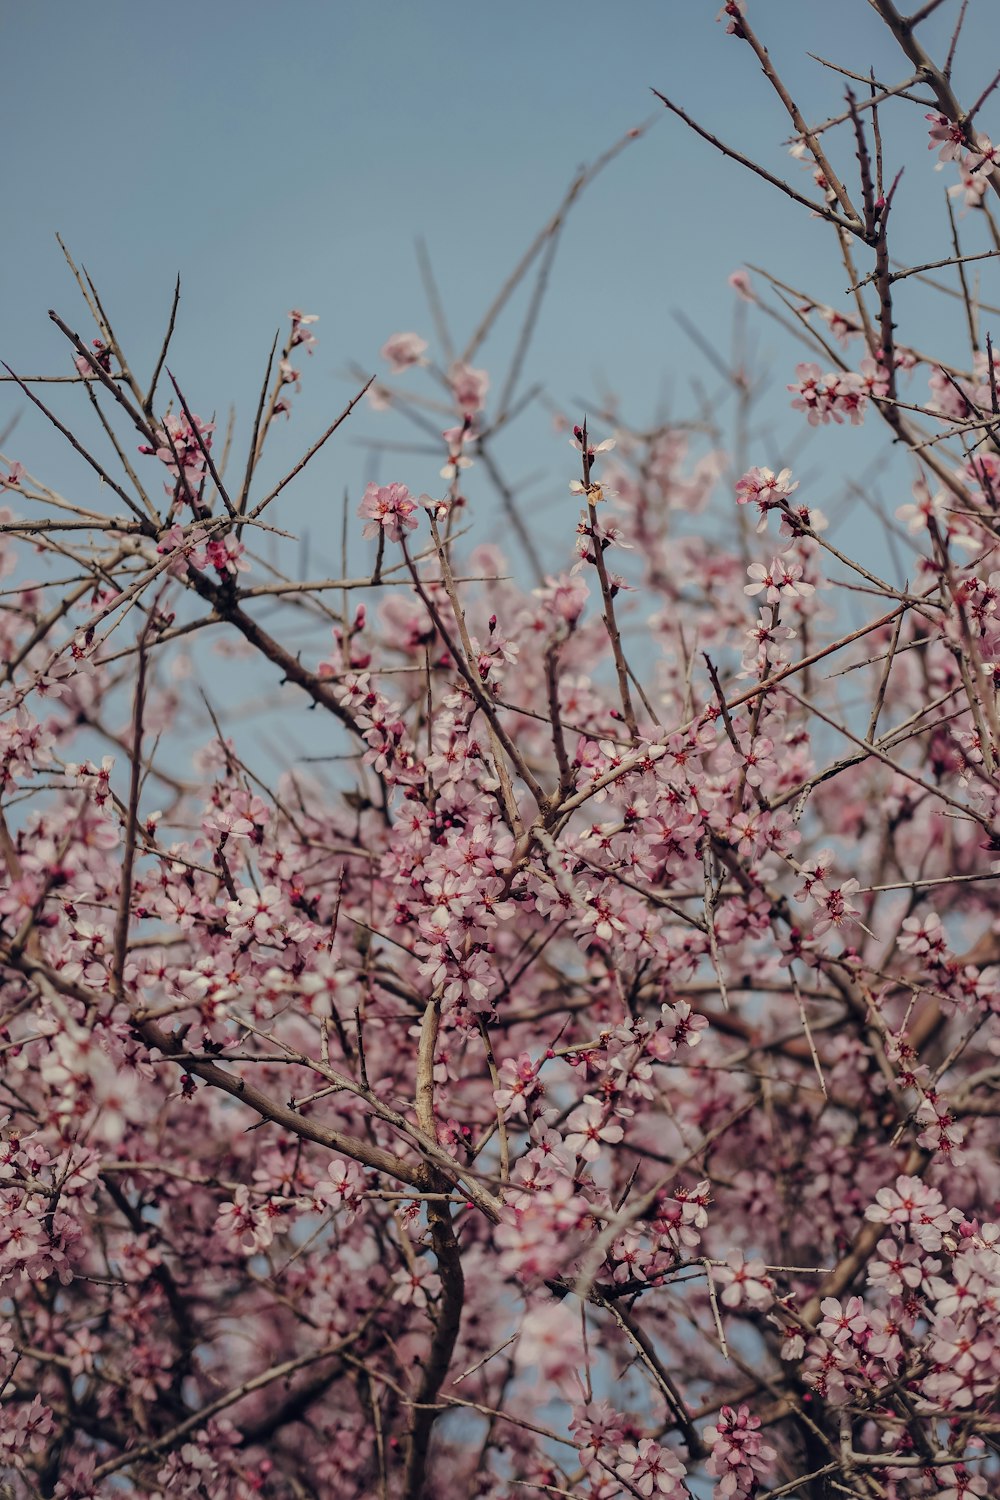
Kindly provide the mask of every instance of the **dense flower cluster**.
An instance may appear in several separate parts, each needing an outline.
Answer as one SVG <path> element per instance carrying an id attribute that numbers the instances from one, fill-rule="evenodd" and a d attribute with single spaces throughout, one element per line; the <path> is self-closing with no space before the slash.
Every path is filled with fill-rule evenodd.
<path id="1" fill-rule="evenodd" d="M 490 375 L 407 331 L 388 338 L 375 405 L 405 406 L 408 380 L 433 382 L 446 494 L 414 496 L 405 482 L 370 483 L 355 506 L 356 574 L 305 585 L 255 552 L 255 523 L 285 487 L 260 485 L 257 467 L 315 318 L 296 312 L 234 493 L 213 460 L 213 425 L 123 381 L 114 412 L 170 480 L 162 505 L 114 481 L 131 515 L 96 517 L 87 547 L 4 511 L 0 658 L 0 1485 L 17 1500 L 174 1495 L 230 1500 L 546 1494 L 752 1500 L 821 1483 L 875 1500 L 959 1500 L 995 1492 L 1000 1391 L 1000 897 L 1000 574 L 995 565 L 1000 464 L 992 437 L 997 371 L 990 348 L 956 371 L 893 345 L 890 320 L 807 307 L 840 342 L 866 341 L 858 371 L 802 363 L 789 390 L 813 427 L 883 417 L 921 466 L 898 528 L 918 554 L 894 582 L 849 556 L 813 499 L 817 483 L 754 435 L 747 468 L 672 422 L 641 430 L 609 413 L 604 434 L 560 417 L 558 496 L 577 496 L 542 557 L 510 494 L 510 552 L 457 534 L 467 478 L 495 473 Z M 886 195 L 863 172 L 860 218 L 817 139 L 796 120 L 796 143 L 838 231 L 873 249 L 887 296 Z M 212 631 L 232 676 L 283 695 L 256 735 L 192 691 L 189 642 Z M 995 170 L 989 142 L 935 113 L 931 145 L 982 179 Z M 954 426 L 931 444 L 906 422 L 893 382 L 920 362 L 931 368 L 926 420 Z M 95 400 L 121 361 L 106 328 L 91 357 L 72 347 Z M 5 460 L 3 487 L 32 517 L 48 496 Z M 734 0 L 721 13 L 735 43 L 757 47 L 749 7 Z M 67 553 L 85 581 L 66 586 Z"/>

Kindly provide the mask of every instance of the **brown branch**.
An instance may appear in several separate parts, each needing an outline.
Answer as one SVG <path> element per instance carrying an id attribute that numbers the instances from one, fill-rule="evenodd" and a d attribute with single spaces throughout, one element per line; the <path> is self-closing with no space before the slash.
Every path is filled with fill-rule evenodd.
<path id="1" fill-rule="evenodd" d="M 264 409 L 270 377 L 280 333 L 276 331 L 271 348 L 263 382 L 261 388 L 249 447 L 246 467 L 237 508 L 241 515 L 246 513 L 250 488 L 259 458 L 259 440 Z"/>
<path id="2" fill-rule="evenodd" d="M 435 1405 L 448 1371 L 459 1332 L 464 1299 L 464 1277 L 460 1250 L 452 1222 L 450 1205 L 431 1199 L 427 1206 L 428 1221 L 441 1284 L 440 1298 L 435 1315 L 434 1331 L 429 1352 L 425 1358 L 408 1436 L 403 1494 L 405 1500 L 420 1500 L 425 1491 L 426 1463 L 432 1428 L 440 1410 Z M 430 1178 L 427 1185 L 431 1186 L 434 1180 Z"/>
<path id="3" fill-rule="evenodd" d="M 773 66 L 766 48 L 756 35 L 745 15 L 740 15 L 736 33 L 748 43 L 754 52 L 768 81 L 780 99 L 799 136 L 806 144 L 832 193 L 840 204 L 851 233 L 861 233 L 861 222 L 848 194 L 829 160 Z"/>
<path id="4" fill-rule="evenodd" d="M 167 373 L 189 425 L 190 430 L 197 443 L 207 468 L 222 500 L 231 517 L 235 517 L 236 513 L 214 461 L 210 449 L 206 443 L 199 424 L 192 412 L 175 377 L 168 368 Z"/>
<path id="5" fill-rule="evenodd" d="M 61 318 L 54 310 L 50 309 L 48 315 L 81 356 L 85 359 L 93 371 L 94 375 L 109 392 L 127 414 L 135 427 L 151 446 L 155 447 L 159 446 L 153 429 L 142 412 L 134 407 L 125 395 L 120 386 L 105 370 L 80 338 Z"/>
<path id="6" fill-rule="evenodd" d="M 75 436 L 32 392 L 10 367 L 4 363 L 3 367 L 23 391 L 30 401 L 42 412 L 74 449 L 95 471 L 104 483 L 108 485 L 142 524 L 143 532 L 151 537 L 156 534 L 156 526 L 120 485 L 110 476 L 96 458 L 94 458 Z"/>
<path id="7" fill-rule="evenodd" d="M 892 33 L 902 50 L 932 89 L 940 113 L 961 129 L 967 147 L 972 151 L 976 151 L 977 143 L 969 123 L 969 114 L 962 107 L 951 85 L 949 64 L 943 70 L 937 66 L 914 35 L 915 20 L 902 15 L 892 0 L 869 0 L 870 4 Z M 992 165 L 988 170 L 984 168 L 983 174 L 1000 197 L 1000 171 Z M 918 18 L 924 19 L 919 11 Z"/>
<path id="8" fill-rule="evenodd" d="M 149 1441 L 130 1448 L 124 1453 L 98 1466 L 91 1478 L 95 1482 L 135 1463 L 170 1450 L 187 1434 L 206 1423 L 213 1415 L 243 1399 L 248 1395 L 273 1383 L 287 1378 L 301 1368 L 341 1354 L 357 1340 L 360 1330 L 355 1330 L 345 1338 L 323 1348 L 273 1366 L 232 1388 L 163 1434 Z"/>
<path id="9" fill-rule="evenodd" d="M 148 419 L 153 420 L 153 404 L 159 377 L 164 367 L 167 354 L 175 327 L 180 295 L 180 275 L 178 274 L 176 280 L 166 333 L 152 375 L 147 395 L 143 403 L 143 409 Z"/>
<path id="10" fill-rule="evenodd" d="M 109 988 L 116 1001 L 124 1000 L 124 974 L 128 956 L 128 942 L 138 819 L 138 807 L 142 778 L 142 744 L 147 662 L 146 644 L 154 615 L 152 609 L 148 615 L 138 642 L 138 658 L 133 707 L 129 798 L 125 822 L 125 844 L 122 862 L 118 907 L 114 933 L 114 946 L 109 978 Z"/>
<path id="11" fill-rule="evenodd" d="M 843 218 L 826 204 L 813 201 L 798 192 L 787 183 L 724 142 L 700 125 L 680 107 L 654 88 L 650 91 L 695 133 L 712 145 L 723 155 L 737 162 L 784 193 L 794 201 L 809 209 L 811 213 L 852 234 L 857 233 L 861 227 L 860 223 Z"/>
<path id="12" fill-rule="evenodd" d="M 273 501 L 281 492 L 305 467 L 346 419 L 377 378 L 373 375 L 366 382 L 362 389 L 351 400 L 336 419 L 285 476 L 254 508 L 250 513 L 250 519 L 256 519 Z"/>
<path id="13" fill-rule="evenodd" d="M 538 233 L 503 285 L 472 335 L 461 357 L 463 363 L 469 363 L 485 339 L 503 308 L 550 237 L 558 232 L 566 215 L 577 198 L 614 159 L 634 141 L 642 137 L 654 122 L 651 118 L 638 127 L 631 129 L 590 165 L 579 172 L 551 219 Z"/>

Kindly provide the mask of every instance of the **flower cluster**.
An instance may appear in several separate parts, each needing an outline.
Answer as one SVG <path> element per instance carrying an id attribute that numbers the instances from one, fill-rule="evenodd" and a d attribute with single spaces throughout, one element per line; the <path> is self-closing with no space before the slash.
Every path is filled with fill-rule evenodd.
<path id="1" fill-rule="evenodd" d="M 794 395 L 792 408 L 806 413 L 810 426 L 824 425 L 833 422 L 840 424 L 847 418 L 855 426 L 862 424 L 868 402 L 868 388 L 863 374 L 847 371 L 832 371 L 824 374 L 817 363 L 807 362 L 796 365 L 796 383 L 787 386 Z"/>
<path id="2" fill-rule="evenodd" d="M 178 483 L 175 487 L 167 486 L 168 493 L 177 495 L 191 503 L 197 498 L 207 475 L 207 455 L 211 450 L 215 424 L 205 422 L 195 416 L 190 423 L 186 417 L 168 414 L 156 432 L 156 446 L 145 444 L 139 446 L 140 453 L 156 456 Z"/>
<path id="3" fill-rule="evenodd" d="M 884 560 L 866 533 L 859 559 L 842 506 L 825 517 L 750 410 L 759 380 L 747 362 L 727 372 L 740 412 L 731 454 L 708 397 L 689 420 L 601 410 L 602 431 L 557 412 L 552 455 L 578 502 L 542 535 L 500 453 L 518 435 L 520 360 L 492 386 L 475 338 L 462 359 L 409 331 L 388 338 L 376 399 L 415 418 L 448 485 L 443 499 L 396 480 L 356 494 L 343 576 L 302 580 L 287 487 L 310 484 L 305 461 L 276 488 L 260 484 L 260 453 L 314 343 L 313 317 L 296 310 L 231 497 L 211 424 L 167 409 L 154 386 L 136 406 L 117 341 L 101 343 L 66 394 L 109 403 L 171 480 L 158 502 L 125 470 L 112 510 L 76 509 L 5 457 L 1 483 L 31 515 L 0 519 L 0 1058 L 0 1491 L 16 1500 L 172 1495 L 231 1500 L 531 1493 L 742 1500 L 819 1485 L 887 1500 L 961 1500 L 997 1492 L 1000 1389 L 1000 893 L 1000 572 L 996 565 L 1000 464 L 992 437 L 1000 366 L 985 338 L 961 367 L 894 342 L 885 163 L 864 144 L 874 111 L 853 109 L 860 187 L 840 185 L 825 149 L 838 120 L 796 135 L 813 209 L 877 262 L 845 312 L 810 298 L 796 309 L 817 354 L 790 387 L 825 453 L 866 415 L 889 422 L 903 504 Z M 977 183 L 997 180 L 990 141 L 935 113 L 931 144 Z M 931 383 L 920 426 L 894 382 L 918 362 Z M 722 14 L 740 50 L 766 56 L 742 0 Z M 503 546 L 477 510 L 486 479 L 504 500 Z M 758 316 L 770 293 L 738 272 L 734 285 Z"/>

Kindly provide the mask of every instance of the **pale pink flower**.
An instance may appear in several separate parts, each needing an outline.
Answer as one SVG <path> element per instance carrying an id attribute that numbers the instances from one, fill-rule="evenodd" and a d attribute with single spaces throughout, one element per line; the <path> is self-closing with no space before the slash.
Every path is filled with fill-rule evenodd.
<path id="1" fill-rule="evenodd" d="M 766 523 L 766 515 L 769 510 L 785 503 L 798 487 L 798 481 L 791 482 L 791 469 L 786 467 L 776 475 L 770 468 L 754 467 L 746 472 L 736 484 L 736 502 L 741 505 L 755 503 L 758 507 L 760 514 L 757 530 L 763 530 Z"/>
<path id="2" fill-rule="evenodd" d="M 477 370 L 462 362 L 455 362 L 450 368 L 448 374 L 454 398 L 458 406 L 468 413 L 475 413 L 483 409 L 487 392 L 489 388 L 489 374 L 484 370 Z"/>
<path id="3" fill-rule="evenodd" d="M 758 300 L 748 272 L 742 268 L 731 272 L 727 279 L 729 286 L 733 288 L 742 299 L 749 302 L 754 302 Z"/>
<path id="4" fill-rule="evenodd" d="M 401 332 L 391 336 L 381 349 L 381 357 L 388 363 L 393 374 L 399 374 L 414 365 L 426 362 L 422 358 L 428 346 L 427 341 L 414 332 Z"/>
<path id="5" fill-rule="evenodd" d="M 280 888 L 272 883 L 263 887 L 259 893 L 251 887 L 245 887 L 238 891 L 237 900 L 227 902 L 227 922 L 234 937 L 244 942 L 251 939 L 266 940 L 272 937 L 280 925 L 285 912 L 285 903 Z"/>
<path id="6" fill-rule="evenodd" d="M 765 1310 L 773 1303 L 773 1285 L 762 1260 L 755 1257 L 746 1262 L 741 1251 L 734 1249 L 728 1254 L 724 1265 L 712 1268 L 712 1275 L 716 1283 L 724 1288 L 720 1298 L 726 1307 L 736 1308 L 745 1302 L 753 1310 Z"/>
<path id="7" fill-rule="evenodd" d="M 567 1148 L 586 1161 L 595 1161 L 600 1154 L 602 1143 L 617 1144 L 623 1139 L 624 1132 L 622 1127 L 608 1120 L 608 1107 L 593 1095 L 586 1095 L 582 1104 L 572 1111 L 567 1121 L 568 1133 L 565 1138 Z"/>
<path id="8" fill-rule="evenodd" d="M 852 1341 L 857 1342 L 867 1329 L 868 1321 L 861 1298 L 854 1296 L 843 1305 L 837 1298 L 826 1298 L 821 1302 L 822 1319 L 818 1325 L 821 1336 L 836 1345 Z"/>
<path id="9" fill-rule="evenodd" d="M 586 1357 L 579 1308 L 571 1298 L 558 1301 L 549 1299 L 528 1309 L 521 1321 L 515 1348 L 515 1361 L 518 1368 L 536 1374 L 542 1385 L 566 1385 L 585 1367 Z"/>
<path id="10" fill-rule="evenodd" d="M 389 541 L 400 542 L 405 532 L 415 530 L 418 524 L 414 517 L 417 507 L 406 486 L 397 482 L 381 487 L 372 482 L 368 484 L 358 510 L 358 515 L 368 520 L 361 534 L 367 539 L 383 534 Z"/>
<path id="11" fill-rule="evenodd" d="M 392 1300 L 405 1305 L 411 1305 L 419 1309 L 427 1309 L 430 1300 L 439 1295 L 441 1283 L 439 1275 L 431 1270 L 429 1262 L 421 1258 L 411 1267 L 401 1269 L 393 1273 L 392 1280 L 394 1287 Z"/>
<path id="12" fill-rule="evenodd" d="M 906 917 L 903 921 L 898 943 L 900 950 L 922 956 L 933 954 L 942 955 L 946 949 L 945 936 L 940 916 L 936 911 L 930 911 L 921 916 Z"/>
<path id="13" fill-rule="evenodd" d="M 774 1448 L 764 1442 L 760 1431 L 761 1419 L 752 1415 L 745 1403 L 736 1410 L 725 1404 L 716 1423 L 703 1429 L 701 1438 L 712 1450 L 705 1466 L 708 1473 L 718 1478 L 714 1493 L 715 1500 L 751 1500 L 758 1491 L 762 1479 L 777 1456 Z"/>
<path id="14" fill-rule="evenodd" d="M 687 1493 L 684 1481 L 687 1473 L 678 1456 L 652 1439 L 640 1439 L 638 1444 L 626 1443 L 621 1446 L 616 1472 L 644 1497 L 667 1496 L 681 1500 Z"/>
<path id="15" fill-rule="evenodd" d="M 943 163 L 960 159 L 966 147 L 964 128 L 937 111 L 925 115 L 925 119 L 930 122 L 928 149 L 933 150 L 939 148 L 938 160 Z"/>
<path id="16" fill-rule="evenodd" d="M 839 424 L 848 416 L 852 425 L 860 425 L 863 420 L 867 402 L 865 383 L 861 376 L 852 372 L 834 371 L 823 374 L 816 363 L 802 363 L 796 366 L 797 382 L 786 387 L 796 396 L 791 407 L 805 412 L 810 425 L 824 425 L 832 421 Z"/>
<path id="17" fill-rule="evenodd" d="M 752 582 L 744 587 L 744 591 L 749 597 L 765 591 L 765 598 L 769 604 L 777 603 L 782 597 L 795 598 L 805 598 L 815 593 L 815 586 L 802 577 L 803 569 L 801 564 L 776 556 L 768 567 L 759 563 L 748 565 L 747 572 Z"/>
<path id="18" fill-rule="evenodd" d="M 522 1052 L 516 1059 L 508 1058 L 503 1061 L 499 1070 L 499 1086 L 493 1092 L 494 1103 L 508 1117 L 515 1115 L 526 1116 L 528 1100 L 539 1090 L 538 1071 L 527 1052 Z"/>

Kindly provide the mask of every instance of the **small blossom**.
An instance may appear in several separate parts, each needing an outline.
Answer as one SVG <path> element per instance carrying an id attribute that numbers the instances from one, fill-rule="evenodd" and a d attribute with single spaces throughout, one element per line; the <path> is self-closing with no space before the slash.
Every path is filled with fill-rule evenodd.
<path id="1" fill-rule="evenodd" d="M 621 1446 L 616 1472 L 644 1497 L 667 1496 L 679 1500 L 686 1495 L 684 1481 L 686 1472 L 679 1458 L 670 1450 L 651 1439 L 640 1439 L 638 1444 L 626 1443 Z"/>
<path id="2" fill-rule="evenodd" d="M 791 470 L 786 467 L 777 474 L 767 468 L 755 467 L 746 472 L 736 484 L 737 503 L 741 505 L 753 502 L 758 506 L 760 517 L 757 529 L 762 530 L 766 523 L 766 515 L 769 510 L 787 502 L 789 497 L 798 487 L 798 481 L 791 482 Z"/>
<path id="3" fill-rule="evenodd" d="M 943 162 L 958 160 L 963 153 L 966 147 L 964 128 L 938 112 L 925 114 L 925 119 L 930 122 L 928 150 L 939 149 L 938 161 Z"/>
<path id="4" fill-rule="evenodd" d="M 473 413 L 481 411 L 485 405 L 485 399 L 490 384 L 487 371 L 474 369 L 463 362 L 456 362 L 449 368 L 448 377 L 456 403 L 464 412 Z"/>
<path id="5" fill-rule="evenodd" d="M 393 374 L 398 374 L 414 365 L 424 363 L 422 358 L 428 346 L 426 341 L 414 332 L 403 332 L 392 335 L 383 346 L 381 350 L 381 357 L 388 363 Z"/>
<path id="6" fill-rule="evenodd" d="M 430 1269 L 429 1262 L 420 1259 L 412 1268 L 400 1269 L 394 1273 L 392 1279 L 395 1288 L 392 1301 L 426 1310 L 431 1299 L 436 1298 L 440 1291 L 440 1277 Z"/>
<path id="7" fill-rule="evenodd" d="M 763 1261 L 756 1259 L 745 1260 L 740 1250 L 734 1250 L 729 1253 L 723 1266 L 714 1268 L 712 1274 L 716 1282 L 724 1287 L 720 1299 L 726 1307 L 735 1308 L 746 1302 L 753 1310 L 765 1310 L 773 1303 L 773 1285 L 767 1274 Z"/>
<path id="8" fill-rule="evenodd" d="M 742 299 L 749 302 L 754 302 L 758 300 L 748 272 L 743 268 L 733 271 L 727 278 L 728 285 L 733 288 Z"/>
<path id="9" fill-rule="evenodd" d="M 602 1142 L 615 1145 L 623 1139 L 624 1131 L 620 1126 L 609 1122 L 607 1118 L 607 1108 L 596 1096 L 586 1095 L 583 1103 L 572 1111 L 567 1121 L 568 1133 L 566 1139 L 566 1147 L 584 1160 L 593 1161 L 599 1156 Z"/>
<path id="10" fill-rule="evenodd" d="M 415 530 L 418 523 L 414 516 L 418 506 L 405 485 L 396 483 L 381 487 L 369 482 L 358 510 L 358 515 L 367 520 L 361 535 L 367 539 L 383 534 L 391 542 L 400 542 L 405 532 Z"/>

